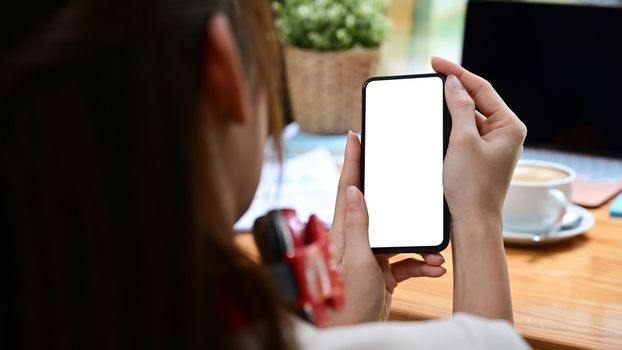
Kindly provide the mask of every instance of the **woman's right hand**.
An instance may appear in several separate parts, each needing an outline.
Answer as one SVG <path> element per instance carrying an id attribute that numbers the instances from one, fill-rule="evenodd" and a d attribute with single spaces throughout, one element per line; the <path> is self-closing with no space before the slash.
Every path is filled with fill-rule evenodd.
<path id="1" fill-rule="evenodd" d="M 526 134 L 526 127 L 507 106 L 488 82 L 453 63 L 439 58 L 434 58 L 431 63 L 436 72 L 447 76 L 445 87 L 446 102 L 452 118 L 452 126 L 447 153 L 444 161 L 443 178 L 444 192 L 451 215 L 451 231 L 454 284 L 454 312 L 467 312 L 483 317 L 513 321 L 510 287 L 502 236 L 502 212 L 503 204 Z"/>
<path id="2" fill-rule="evenodd" d="M 444 161 L 443 182 L 446 198 L 454 224 L 472 219 L 480 220 L 484 217 L 500 220 L 504 199 L 526 135 L 526 127 L 508 107 L 497 93 L 489 82 L 459 66 L 449 61 L 439 58 L 433 58 L 432 65 L 435 71 L 446 76 L 445 92 L 446 100 L 452 119 L 452 126 L 447 153 Z"/>

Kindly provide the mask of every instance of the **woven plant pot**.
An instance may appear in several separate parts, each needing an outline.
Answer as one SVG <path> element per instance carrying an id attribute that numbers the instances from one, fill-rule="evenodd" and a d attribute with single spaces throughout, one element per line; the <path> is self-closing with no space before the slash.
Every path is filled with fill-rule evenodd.
<path id="1" fill-rule="evenodd" d="M 285 50 L 285 58 L 290 96 L 293 112 L 293 118 L 304 132 L 333 134 L 344 133 L 350 130 L 361 131 L 361 92 L 364 81 L 374 74 L 379 61 L 380 53 L 378 48 L 358 48 L 344 51 L 324 52 L 311 51 L 288 46 Z"/>

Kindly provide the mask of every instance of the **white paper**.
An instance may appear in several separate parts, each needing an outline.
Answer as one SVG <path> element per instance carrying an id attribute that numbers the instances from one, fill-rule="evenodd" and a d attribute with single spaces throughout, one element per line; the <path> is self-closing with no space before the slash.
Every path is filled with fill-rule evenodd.
<path id="1" fill-rule="evenodd" d="M 264 163 L 258 188 L 250 208 L 246 212 L 234 226 L 235 231 L 250 231 L 256 218 L 263 215 L 272 209 L 283 208 L 290 208 L 295 209 L 300 219 L 306 222 L 311 214 L 315 214 L 328 226 L 332 221 L 339 177 L 338 171 L 330 152 L 324 148 L 318 148 L 299 156 L 288 160 L 282 165 L 269 159 Z"/>

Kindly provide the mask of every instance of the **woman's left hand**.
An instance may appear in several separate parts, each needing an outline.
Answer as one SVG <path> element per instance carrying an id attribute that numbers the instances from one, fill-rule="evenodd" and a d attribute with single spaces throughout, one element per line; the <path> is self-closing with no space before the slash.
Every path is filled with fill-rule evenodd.
<path id="1" fill-rule="evenodd" d="M 399 283 L 413 277 L 440 277 L 447 271 L 441 266 L 445 260 L 439 253 L 421 254 L 423 260 L 409 258 L 392 263 L 388 260 L 393 255 L 382 254 L 374 255 L 370 247 L 368 236 L 368 214 L 364 197 L 358 188 L 360 184 L 360 162 L 361 150 L 360 142 L 356 134 L 348 132 L 344 163 L 340 177 L 333 224 L 329 234 L 336 259 L 343 276 L 345 292 L 345 304 L 343 309 L 332 316 L 332 325 L 342 325 L 383 320 L 388 318 L 393 290 Z"/>

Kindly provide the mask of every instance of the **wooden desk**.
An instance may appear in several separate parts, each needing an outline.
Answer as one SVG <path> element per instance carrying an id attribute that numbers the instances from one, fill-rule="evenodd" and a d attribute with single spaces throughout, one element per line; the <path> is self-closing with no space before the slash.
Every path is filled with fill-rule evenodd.
<path id="1" fill-rule="evenodd" d="M 518 330 L 535 349 L 622 349 L 622 219 L 609 218 L 606 206 L 592 211 L 596 218 L 596 225 L 586 234 L 561 244 L 533 249 L 506 246 L 512 290 L 515 325 Z M 439 279 L 423 278 L 413 279 L 400 284 L 393 297 L 391 320 L 423 320 L 450 316 L 452 312 L 452 271 L 451 248 L 444 251 L 448 273 Z M 241 234 L 237 240 L 252 254 L 256 254 L 250 234 Z"/>
<path id="2" fill-rule="evenodd" d="M 512 291 L 515 326 L 533 347 L 539 349 L 622 349 L 622 219 L 610 218 L 608 212 L 609 204 L 592 211 L 596 218 L 596 224 L 589 232 L 570 241 L 548 247 L 530 248 L 506 247 Z M 396 291 L 393 298 L 391 318 L 402 320 L 417 320 L 451 316 L 452 304 L 452 275 L 451 248 L 444 252 L 448 273 L 440 279 L 417 279 L 404 282 Z"/>

